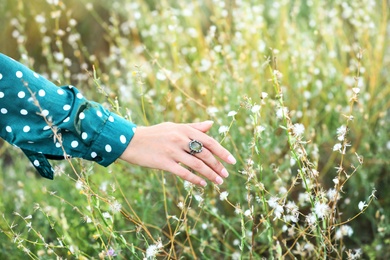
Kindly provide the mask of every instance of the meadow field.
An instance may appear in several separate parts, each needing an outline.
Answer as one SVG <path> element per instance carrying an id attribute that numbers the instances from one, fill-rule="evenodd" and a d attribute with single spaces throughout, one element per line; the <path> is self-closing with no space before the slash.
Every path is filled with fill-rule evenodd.
<path id="1" fill-rule="evenodd" d="M 390 258 L 390 2 L 386 0 L 293 0 L 116 0 L 112 1 L 96 0 L 1 0 L 0 5 L 0 52 L 16 59 L 60 86 L 73 84 L 88 98 L 102 103 L 108 108 L 140 126 L 146 126 L 168 121 L 180 123 L 213 120 L 214 125 L 209 134 L 231 151 L 238 161 L 234 166 L 226 166 L 230 175 L 221 186 L 210 184 L 204 188 L 196 187 L 167 172 L 134 166 L 119 161 L 106 168 L 85 160 L 75 159 L 51 162 L 56 171 L 54 181 L 42 178 L 19 149 L 0 139 L 0 259 L 386 259 Z"/>

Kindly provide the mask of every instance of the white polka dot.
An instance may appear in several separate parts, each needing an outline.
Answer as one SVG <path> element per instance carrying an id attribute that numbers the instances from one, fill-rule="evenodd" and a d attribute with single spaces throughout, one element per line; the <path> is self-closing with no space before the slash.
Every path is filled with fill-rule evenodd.
<path id="1" fill-rule="evenodd" d="M 17 71 L 16 74 L 17 79 L 18 78 L 22 78 L 23 77 L 23 73 L 21 71 Z"/>
<path id="2" fill-rule="evenodd" d="M 108 144 L 105 146 L 105 150 L 109 153 L 112 151 L 112 147 Z"/>
<path id="3" fill-rule="evenodd" d="M 88 134 L 85 132 L 83 132 L 81 136 L 83 140 L 84 140 L 88 138 Z"/>
<path id="4" fill-rule="evenodd" d="M 19 112 L 23 115 L 27 115 L 28 113 L 28 111 L 24 109 L 23 109 Z"/>
<path id="5" fill-rule="evenodd" d="M 0 80 L 1 80 L 3 76 L 0 72 Z"/>
<path id="6" fill-rule="evenodd" d="M 108 119 L 110 122 L 114 122 L 114 117 L 113 116 L 109 116 Z"/>
<path id="7" fill-rule="evenodd" d="M 63 95 L 64 93 L 65 92 L 61 89 L 58 89 L 57 92 L 59 95 Z"/>
<path id="8" fill-rule="evenodd" d="M 26 133 L 30 131 L 30 127 L 28 126 L 24 126 L 23 128 L 23 132 L 27 132 Z"/>
<path id="9" fill-rule="evenodd" d="M 18 97 L 20 98 L 24 98 L 25 96 L 25 92 L 24 91 L 20 91 L 19 93 L 18 91 Z"/>
<path id="10" fill-rule="evenodd" d="M 8 110 L 5 108 L 3 108 L 0 110 L 2 114 L 7 114 Z"/>
<path id="11" fill-rule="evenodd" d="M 96 152 L 92 152 L 91 155 L 92 158 L 96 158 L 97 156 Z"/>
<path id="12" fill-rule="evenodd" d="M 43 130 L 45 131 L 51 129 L 50 126 L 48 126 L 48 125 L 44 127 Z"/>
<path id="13" fill-rule="evenodd" d="M 64 119 L 63 122 L 65 123 L 69 121 L 70 119 L 70 117 L 68 117 Z"/>
<path id="14" fill-rule="evenodd" d="M 81 93 L 77 93 L 77 96 L 76 94 L 77 98 L 82 99 L 83 99 L 83 95 Z"/>
<path id="15" fill-rule="evenodd" d="M 102 117 L 103 116 L 101 112 L 102 111 L 97 111 L 96 113 L 98 117 Z"/>
<path id="16" fill-rule="evenodd" d="M 127 139 L 126 138 L 124 135 L 121 135 L 120 138 L 121 143 L 125 144 Z"/>
<path id="17" fill-rule="evenodd" d="M 58 142 L 56 142 L 55 146 L 58 148 L 62 147 L 60 146 L 62 145 Z"/>
<path id="18" fill-rule="evenodd" d="M 63 108 L 63 110 L 67 111 L 71 109 L 71 106 L 69 105 L 64 105 Z"/>
<path id="19" fill-rule="evenodd" d="M 12 132 L 12 128 L 10 126 L 6 126 L 6 131 L 10 133 Z"/>
<path id="20" fill-rule="evenodd" d="M 38 94 L 40 97 L 44 97 L 46 93 L 45 91 L 41 89 L 42 90 L 39 90 Z"/>
<path id="21" fill-rule="evenodd" d="M 76 141 L 72 141 L 71 144 L 72 147 L 75 148 L 78 146 L 78 142 Z"/>
<path id="22" fill-rule="evenodd" d="M 39 78 L 39 75 L 38 74 L 34 72 L 34 74 L 33 72 L 34 77 Z"/>
<path id="23" fill-rule="evenodd" d="M 136 131 L 136 127 L 133 127 L 132 130 L 134 134 Z"/>
<path id="24" fill-rule="evenodd" d="M 81 120 L 85 118 L 85 115 L 82 111 L 79 115 L 79 119 L 81 119 Z"/>
<path id="25" fill-rule="evenodd" d="M 73 85 L 69 85 L 68 88 L 71 89 L 74 87 Z"/>
<path id="26" fill-rule="evenodd" d="M 40 164 L 38 160 L 34 160 L 33 164 L 37 167 L 41 165 Z"/>
<path id="27" fill-rule="evenodd" d="M 0 92 L 0 98 L 3 98 L 4 97 L 4 93 L 2 92 Z"/>
<path id="28" fill-rule="evenodd" d="M 46 117 L 47 116 L 49 115 L 49 111 L 47 110 L 43 110 L 42 112 L 42 116 Z"/>

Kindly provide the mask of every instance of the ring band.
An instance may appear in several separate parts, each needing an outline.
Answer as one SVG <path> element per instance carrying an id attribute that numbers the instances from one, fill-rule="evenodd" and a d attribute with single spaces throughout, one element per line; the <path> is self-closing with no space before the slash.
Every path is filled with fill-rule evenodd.
<path id="1" fill-rule="evenodd" d="M 191 140 L 189 143 L 190 154 L 193 155 L 196 153 L 200 153 L 203 149 L 203 144 L 200 142 L 196 140 Z"/>

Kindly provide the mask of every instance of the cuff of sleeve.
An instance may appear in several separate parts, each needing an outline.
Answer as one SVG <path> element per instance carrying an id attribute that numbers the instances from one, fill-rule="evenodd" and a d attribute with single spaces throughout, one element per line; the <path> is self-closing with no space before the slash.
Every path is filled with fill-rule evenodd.
<path id="1" fill-rule="evenodd" d="M 44 154 L 31 151 L 30 150 L 22 149 L 22 150 L 42 177 L 49 178 L 47 179 L 53 180 L 54 175 L 54 171 L 52 167 Z"/>
<path id="2" fill-rule="evenodd" d="M 134 135 L 136 129 L 136 125 L 117 115 L 113 113 L 110 113 L 100 133 L 95 140 L 83 158 L 94 161 L 101 165 L 106 167 L 112 163 L 120 157 L 129 144 Z"/>

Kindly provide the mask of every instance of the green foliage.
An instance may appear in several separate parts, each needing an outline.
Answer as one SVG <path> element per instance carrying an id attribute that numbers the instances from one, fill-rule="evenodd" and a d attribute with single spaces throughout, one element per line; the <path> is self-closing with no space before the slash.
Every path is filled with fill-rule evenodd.
<path id="1" fill-rule="evenodd" d="M 71 84 L 77 86 L 90 99 L 102 102 L 116 112 L 140 125 L 150 125 L 165 121 L 190 122 L 210 119 L 216 122 L 210 133 L 238 158 L 238 163 L 228 168 L 230 176 L 220 188 L 209 184 L 205 189 L 193 187 L 168 173 L 128 165 L 118 162 L 106 168 L 81 160 L 54 162 L 56 173 L 54 182 L 38 178 L 33 168 L 18 150 L 3 142 L 0 149 L 2 176 L 0 182 L 2 197 L 0 204 L 0 259 L 19 259 L 27 255 L 34 259 L 72 258 L 81 259 L 118 258 L 122 259 L 165 258 L 223 259 L 294 258 L 310 259 L 343 258 L 356 259 L 360 253 L 364 259 L 389 258 L 390 246 L 389 200 L 390 116 L 390 89 L 389 74 L 390 62 L 388 1 L 380 1 L 246 1 L 209 0 L 201 1 L 55 1 L 7 1 L 0 2 L 1 36 L 0 50 L 26 64 L 60 85 Z"/>

